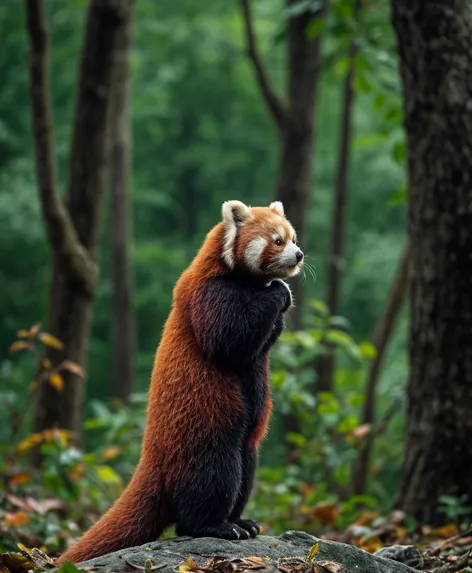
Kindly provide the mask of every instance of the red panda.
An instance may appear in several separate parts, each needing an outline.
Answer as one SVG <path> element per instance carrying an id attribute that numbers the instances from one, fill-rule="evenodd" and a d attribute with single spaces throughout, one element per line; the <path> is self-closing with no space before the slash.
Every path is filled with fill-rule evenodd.
<path id="1" fill-rule="evenodd" d="M 58 563 L 79 562 L 110 552 L 156 540 L 168 525 L 176 524 L 176 534 L 196 537 L 209 536 L 228 539 L 242 539 L 256 536 L 261 530 L 257 523 L 240 517 L 252 490 L 260 443 L 265 436 L 271 409 L 271 402 L 268 380 L 268 353 L 283 329 L 283 315 L 292 304 L 290 289 L 282 279 L 296 275 L 302 266 L 303 254 L 297 245 L 295 231 L 285 217 L 282 204 L 276 201 L 268 207 L 249 207 L 238 201 L 226 201 L 222 207 L 222 221 L 211 230 L 192 263 L 182 274 L 173 291 L 173 303 L 154 362 L 141 455 L 135 474 L 119 499 L 81 538 L 58 559 Z"/>

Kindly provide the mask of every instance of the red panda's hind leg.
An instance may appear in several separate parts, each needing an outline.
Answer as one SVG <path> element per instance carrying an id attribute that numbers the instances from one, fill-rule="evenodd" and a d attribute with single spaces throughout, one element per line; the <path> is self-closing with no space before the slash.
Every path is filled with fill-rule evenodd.
<path id="1" fill-rule="evenodd" d="M 187 535 L 193 537 L 214 537 L 226 539 L 242 539 L 250 537 L 250 533 L 235 523 L 227 521 L 236 503 L 241 488 L 242 480 L 241 445 L 242 437 L 238 428 L 232 431 L 223 433 L 202 449 L 203 454 L 195 458 L 195 462 L 187 466 L 184 474 L 179 476 L 178 488 L 174 486 L 171 496 L 171 503 L 173 508 L 177 535 Z"/>
<path id="2" fill-rule="evenodd" d="M 260 532 L 260 528 L 259 524 L 251 520 L 242 519 L 241 515 L 249 499 L 253 487 L 254 479 L 258 461 L 258 454 L 255 448 L 249 451 L 244 451 L 242 457 L 242 479 L 240 488 L 235 505 L 229 517 L 230 521 L 245 529 L 249 533 L 251 537 L 256 537 Z"/>

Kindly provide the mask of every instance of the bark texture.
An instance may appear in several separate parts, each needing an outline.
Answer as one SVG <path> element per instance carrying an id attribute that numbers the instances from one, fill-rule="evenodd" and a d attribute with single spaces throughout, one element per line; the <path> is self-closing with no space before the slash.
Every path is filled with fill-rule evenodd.
<path id="1" fill-rule="evenodd" d="M 404 98 L 404 119 L 408 148 L 409 206 L 409 231 L 411 247 L 411 289 L 410 357 L 411 369 L 408 385 L 407 435 L 402 484 L 399 493 L 399 505 L 422 522 L 437 523 L 446 518 L 437 508 L 441 494 L 460 497 L 467 506 L 472 506 L 472 481 L 469 476 L 472 465 L 472 285 L 472 73 L 472 25 L 466 0 L 443 2 L 428 0 L 392 0 L 392 17 L 398 43 Z"/>
<path id="2" fill-rule="evenodd" d="M 127 403 L 134 387 L 135 373 L 136 333 L 133 300 L 133 282 L 130 249 L 132 233 L 132 218 L 130 210 L 130 168 L 132 140 L 129 113 L 129 53 L 132 31 L 132 19 L 131 14 L 126 23 L 122 40 L 117 49 L 115 75 L 113 85 L 113 99 L 111 107 L 110 130 L 110 227 L 110 244 L 112 291 L 112 323 L 114 371 L 111 395 Z"/>
<path id="3" fill-rule="evenodd" d="M 30 48 L 30 79 L 38 186 L 42 209 L 53 257 L 53 269 L 48 318 L 48 330 L 64 343 L 64 350 L 47 349 L 46 356 L 54 366 L 66 358 L 85 367 L 93 298 L 95 293 L 98 276 L 95 254 L 98 238 L 101 199 L 104 191 L 108 143 L 107 128 L 112 89 L 112 81 L 117 49 L 122 39 L 132 0 L 91 0 L 88 12 L 85 37 L 79 76 L 75 120 L 65 203 L 58 197 L 54 171 L 53 137 L 50 105 L 48 66 L 49 48 L 47 26 L 43 0 L 26 0 L 25 4 Z M 84 384 L 81 378 L 71 372 L 64 372 L 64 390 L 58 391 L 45 381 L 38 387 L 35 421 L 35 431 L 57 427 L 78 431 L 80 427 Z"/>
<path id="4" fill-rule="evenodd" d="M 410 248 L 408 244 L 403 251 L 399 265 L 390 289 L 384 311 L 377 323 L 371 340 L 378 351 L 370 366 L 366 382 L 365 399 L 362 418 L 362 424 L 369 424 L 371 429 L 359 454 L 353 476 L 353 493 L 357 495 L 364 493 L 367 479 L 368 470 L 375 434 L 372 427 L 375 417 L 376 391 L 384 356 L 389 342 L 394 331 L 397 320 L 405 298 L 408 283 L 410 263 Z"/>

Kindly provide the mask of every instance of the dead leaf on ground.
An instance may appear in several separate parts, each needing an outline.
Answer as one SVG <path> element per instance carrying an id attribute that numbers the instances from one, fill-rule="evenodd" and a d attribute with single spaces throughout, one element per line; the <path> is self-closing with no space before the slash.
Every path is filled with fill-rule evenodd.
<path id="1" fill-rule="evenodd" d="M 330 561 L 324 560 L 323 561 L 319 561 L 318 564 L 324 568 L 332 573 L 342 573 L 343 570 L 341 565 L 338 563 Z"/>

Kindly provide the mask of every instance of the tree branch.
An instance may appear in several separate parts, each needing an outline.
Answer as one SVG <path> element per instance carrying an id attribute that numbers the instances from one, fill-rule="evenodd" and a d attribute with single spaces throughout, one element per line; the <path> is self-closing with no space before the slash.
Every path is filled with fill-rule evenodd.
<path id="1" fill-rule="evenodd" d="M 286 112 L 283 104 L 278 96 L 271 86 L 268 79 L 258 52 L 256 42 L 253 26 L 249 1 L 251 0 L 240 0 L 244 21 L 247 45 L 247 53 L 252 62 L 259 87 L 264 98 L 268 108 L 272 115 L 276 123 L 278 128 L 281 128 L 285 118 Z"/>
<path id="2" fill-rule="evenodd" d="M 62 264 L 65 272 L 71 280 L 80 284 L 89 296 L 94 293 L 98 272 L 97 266 L 79 240 L 68 211 L 58 194 L 54 163 L 53 136 L 49 88 L 49 39 L 43 0 L 25 0 L 26 16 L 30 48 L 29 60 L 32 113 L 37 180 L 39 195 L 42 211 L 51 248 Z"/>

